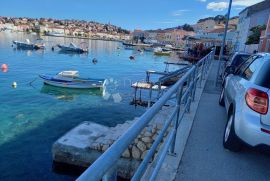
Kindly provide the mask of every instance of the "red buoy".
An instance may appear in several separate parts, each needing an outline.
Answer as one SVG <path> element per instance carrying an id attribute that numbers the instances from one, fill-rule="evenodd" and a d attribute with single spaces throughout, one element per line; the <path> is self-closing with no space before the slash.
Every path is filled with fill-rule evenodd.
<path id="1" fill-rule="evenodd" d="M 2 64 L 1 68 L 2 70 L 2 72 L 7 72 L 8 66 L 6 64 Z"/>

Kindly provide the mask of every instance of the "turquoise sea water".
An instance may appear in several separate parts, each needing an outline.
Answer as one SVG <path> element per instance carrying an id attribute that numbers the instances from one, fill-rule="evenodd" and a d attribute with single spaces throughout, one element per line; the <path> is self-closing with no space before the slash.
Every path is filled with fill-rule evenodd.
<path id="1" fill-rule="evenodd" d="M 135 107 L 129 104 L 133 97 L 133 91 L 130 86 L 132 82 L 139 80 L 145 79 L 145 70 L 151 69 L 158 70 L 164 70 L 165 67 L 163 62 L 169 59 L 168 57 L 155 57 L 149 51 L 142 54 L 128 50 L 124 50 L 120 43 L 108 41 L 95 41 L 50 37 L 43 37 L 49 47 L 44 51 L 40 50 L 36 51 L 18 50 L 11 46 L 11 40 L 19 40 L 24 41 L 27 37 L 31 40 L 38 38 L 34 35 L 28 35 L 21 33 L 16 33 L 0 32 L 0 64 L 4 63 L 8 65 L 8 72 L 4 73 L 0 71 L 0 180 L 71 180 L 75 178 L 57 174 L 52 171 L 51 146 L 59 137 L 75 126 L 84 121 L 91 121 L 108 126 L 115 126 L 116 124 L 124 122 L 142 114 L 146 109 L 139 107 Z M 109 80 L 105 91 L 77 90 L 64 89 L 43 85 L 43 81 L 38 78 L 38 74 L 54 74 L 63 70 L 79 70 L 82 77 L 105 78 Z M 68 43 L 72 41 L 76 43 L 85 42 L 90 50 L 88 55 L 67 54 L 59 53 L 58 50 L 53 51 L 49 48 L 57 43 Z M 136 54 L 136 59 L 132 62 L 128 57 L 133 54 Z M 97 58 L 98 62 L 96 65 L 91 62 L 92 58 Z M 17 81 L 17 89 L 11 86 L 13 81 Z M 121 47 L 120 51 L 116 47 Z"/>

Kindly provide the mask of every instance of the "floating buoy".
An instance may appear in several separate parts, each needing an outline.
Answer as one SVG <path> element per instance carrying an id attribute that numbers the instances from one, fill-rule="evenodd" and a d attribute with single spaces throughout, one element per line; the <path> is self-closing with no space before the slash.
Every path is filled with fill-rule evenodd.
<path id="1" fill-rule="evenodd" d="M 9 67 L 5 64 L 2 64 L 1 68 L 2 72 L 7 72 L 8 68 Z"/>
<path id="2" fill-rule="evenodd" d="M 7 69 L 8 68 L 7 64 L 2 64 L 1 69 Z"/>
<path id="3" fill-rule="evenodd" d="M 135 58 L 136 57 L 132 55 L 128 58 L 131 60 L 134 60 Z"/>
<path id="4" fill-rule="evenodd" d="M 16 88 L 17 87 L 17 83 L 15 82 L 13 82 L 12 85 L 13 88 Z"/>
<path id="5" fill-rule="evenodd" d="M 93 58 L 92 63 L 96 64 L 98 61 L 96 58 Z"/>

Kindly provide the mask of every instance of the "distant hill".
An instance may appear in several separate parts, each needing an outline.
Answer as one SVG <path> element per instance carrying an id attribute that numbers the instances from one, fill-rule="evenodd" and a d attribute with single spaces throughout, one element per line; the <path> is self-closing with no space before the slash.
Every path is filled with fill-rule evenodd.
<path id="1" fill-rule="evenodd" d="M 203 22 L 207 20 L 213 20 L 218 24 L 225 24 L 226 20 L 226 15 L 218 15 L 214 17 L 209 17 L 201 19 L 199 19 L 197 23 L 199 23 Z M 235 16 L 231 18 L 229 19 L 231 20 L 239 18 L 237 17 L 239 16 Z"/>
<path id="2" fill-rule="evenodd" d="M 183 24 L 185 25 L 182 25 L 175 27 L 164 29 L 167 30 L 180 29 L 187 31 L 194 31 L 193 27 L 192 26 L 188 24 Z"/>

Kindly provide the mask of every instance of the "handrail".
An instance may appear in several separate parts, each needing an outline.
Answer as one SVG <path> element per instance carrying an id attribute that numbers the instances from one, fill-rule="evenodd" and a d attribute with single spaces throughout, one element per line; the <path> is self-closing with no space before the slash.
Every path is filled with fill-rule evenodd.
<path id="1" fill-rule="evenodd" d="M 137 137 L 153 118 L 173 95 L 177 95 L 176 101 L 176 105 L 173 113 L 170 117 L 169 121 L 166 122 L 160 134 L 154 142 L 148 153 L 145 157 L 139 168 L 136 172 L 132 180 L 139 180 L 143 174 L 150 159 L 153 155 L 157 146 L 161 141 L 163 137 L 166 130 L 168 130 L 169 125 L 173 122 L 174 127 L 170 131 L 169 135 L 165 141 L 163 149 L 161 151 L 157 166 L 151 178 L 155 178 L 160 167 L 165 157 L 168 150 L 169 149 L 171 153 L 174 153 L 174 148 L 176 136 L 177 129 L 180 122 L 186 112 L 189 112 L 191 102 L 194 98 L 198 79 L 202 80 L 206 74 L 211 60 L 213 55 L 213 51 L 212 51 L 198 62 L 197 64 L 193 66 L 166 92 L 163 95 L 157 102 L 142 115 L 138 121 L 134 122 L 132 126 L 121 136 L 98 158 L 77 180 L 80 181 L 98 181 L 103 178 L 106 180 L 113 173 L 111 169 L 116 169 L 115 166 L 118 160 L 122 154 L 128 147 Z M 181 114 L 180 109 L 182 103 L 184 103 L 184 110 Z M 182 99 L 184 95 L 188 98 L 183 101 Z M 184 83 L 186 83 L 185 88 L 184 87 Z"/>

